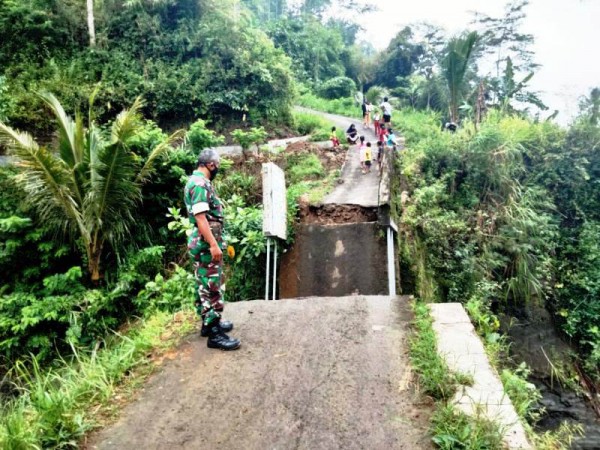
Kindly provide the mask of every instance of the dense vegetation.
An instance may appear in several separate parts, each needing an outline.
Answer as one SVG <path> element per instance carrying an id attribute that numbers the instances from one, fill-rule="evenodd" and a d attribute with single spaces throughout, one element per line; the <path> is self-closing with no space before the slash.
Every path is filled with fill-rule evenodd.
<path id="1" fill-rule="evenodd" d="M 466 301 L 475 297 L 496 311 L 518 311 L 531 302 L 537 302 L 550 308 L 563 331 L 579 346 L 584 364 L 593 375 L 599 367 L 600 325 L 597 261 L 598 255 L 598 182 L 598 155 L 595 148 L 600 138 L 600 131 L 583 117 L 567 131 L 547 122 L 537 123 L 511 115 L 490 114 L 477 131 L 471 125 L 456 134 L 440 132 L 436 115 L 407 113 L 399 118 L 410 148 L 402 161 L 402 172 L 412 199 L 402 208 L 403 240 L 403 255 L 416 277 L 416 288 L 420 297 L 427 300 Z"/>

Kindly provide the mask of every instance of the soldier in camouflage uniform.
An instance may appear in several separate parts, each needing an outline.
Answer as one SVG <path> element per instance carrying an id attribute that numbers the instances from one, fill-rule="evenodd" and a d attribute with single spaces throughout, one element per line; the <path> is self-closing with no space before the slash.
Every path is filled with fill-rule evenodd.
<path id="1" fill-rule="evenodd" d="M 196 285 L 196 296 L 195 303 L 196 309 L 202 320 L 201 336 L 208 336 L 207 344 L 208 348 L 218 348 L 224 350 L 234 350 L 240 346 L 240 341 L 228 336 L 225 332 L 233 330 L 233 323 L 221 320 L 221 316 L 223 309 L 222 286 L 222 264 L 224 244 L 223 239 L 223 207 L 211 183 L 219 169 L 220 161 L 218 153 L 212 149 L 205 149 L 199 155 L 197 168 L 189 178 L 184 191 L 184 200 L 190 220 L 195 226 L 188 240 L 188 250 L 193 263 Z"/>

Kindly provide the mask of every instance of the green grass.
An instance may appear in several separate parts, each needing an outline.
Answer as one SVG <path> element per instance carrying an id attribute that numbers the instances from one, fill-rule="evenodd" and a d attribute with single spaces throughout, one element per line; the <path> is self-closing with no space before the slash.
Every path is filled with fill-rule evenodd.
<path id="1" fill-rule="evenodd" d="M 433 441 L 439 449 L 448 450 L 491 450 L 504 448 L 503 443 L 503 433 L 500 427 L 493 422 L 483 417 L 481 413 L 471 416 L 460 411 L 451 405 L 443 405 L 437 409 L 432 418 L 432 427 Z"/>
<path id="2" fill-rule="evenodd" d="M 19 396 L 5 403 L 0 413 L 0 448 L 7 450 L 58 448 L 77 448 L 78 440 L 88 431 L 98 426 L 98 417 L 120 405 L 110 405 L 113 394 L 139 383 L 152 371 L 153 365 L 148 356 L 151 352 L 160 352 L 174 345 L 193 328 L 192 322 L 182 313 L 178 313 L 178 321 L 169 313 L 158 313 L 153 316 L 132 326 L 126 335 L 116 335 L 104 349 L 91 351 L 74 350 L 73 360 L 62 360 L 53 368 L 43 370 L 35 360 L 26 363 L 20 362 L 15 366 L 14 373 Z"/>
<path id="3" fill-rule="evenodd" d="M 461 381 L 467 384 L 473 383 L 468 376 L 452 374 L 443 358 L 437 353 L 436 338 L 432 325 L 433 321 L 429 313 L 429 309 L 424 303 L 418 302 L 414 302 L 413 307 L 415 315 L 414 328 L 415 326 L 415 333 L 410 341 L 410 354 L 412 366 L 415 368 L 419 376 L 420 385 L 426 395 L 430 396 L 436 400 L 449 400 L 455 393 L 458 385 Z"/>
<path id="4" fill-rule="evenodd" d="M 361 105 L 357 104 L 353 98 L 344 98 L 332 100 L 323 99 L 311 93 L 305 93 L 297 99 L 297 104 L 309 108 L 316 110 L 339 115 L 361 119 L 362 115 Z"/>
<path id="5" fill-rule="evenodd" d="M 287 174 L 289 178 L 290 184 L 296 184 L 303 181 L 318 179 L 322 178 L 325 174 L 325 169 L 317 155 L 313 154 L 306 154 L 297 159 L 294 164 L 288 167 Z"/>
<path id="6" fill-rule="evenodd" d="M 473 417 L 467 415 L 457 410 L 453 405 L 449 403 L 456 392 L 458 385 L 473 385 L 473 379 L 470 375 L 452 373 L 443 358 L 437 353 L 436 336 L 432 326 L 433 322 L 428 306 L 421 302 L 413 302 L 413 310 L 415 315 L 414 326 L 415 332 L 410 341 L 410 354 L 411 362 L 419 377 L 419 383 L 424 393 L 436 400 L 436 410 L 432 418 L 432 428 L 433 442 L 441 449 L 467 449 L 471 450 L 482 449 L 502 449 L 502 433 L 497 425 L 484 418 L 479 414 Z"/>
<path id="7" fill-rule="evenodd" d="M 294 111 L 293 114 L 295 128 L 300 135 L 311 135 L 310 141 L 317 142 L 330 140 L 331 130 L 334 124 L 325 118 L 316 114 Z M 344 130 L 336 129 L 336 134 L 341 143 L 345 139 L 345 134 Z"/>

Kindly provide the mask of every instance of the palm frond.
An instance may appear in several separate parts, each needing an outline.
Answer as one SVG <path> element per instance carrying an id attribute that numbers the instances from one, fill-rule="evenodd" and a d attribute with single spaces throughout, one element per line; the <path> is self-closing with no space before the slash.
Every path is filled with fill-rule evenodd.
<path id="1" fill-rule="evenodd" d="M 118 143 L 121 145 L 126 145 L 129 139 L 134 136 L 139 127 L 141 118 L 140 111 L 143 106 L 143 102 L 140 96 L 134 102 L 131 108 L 124 110 L 118 115 L 113 124 L 111 132 L 111 142 L 114 144 Z"/>
<path id="2" fill-rule="evenodd" d="M 479 35 L 475 32 L 471 32 L 451 39 L 447 46 L 446 55 L 442 63 L 444 77 L 447 79 L 450 100 L 450 104 L 452 116 L 452 120 L 457 121 L 457 116 L 458 104 L 460 100 L 461 92 L 464 85 L 464 78 L 471 62 L 471 56 Z"/>
<path id="3" fill-rule="evenodd" d="M 98 166 L 98 154 L 107 144 L 104 140 L 100 131 L 92 124 L 89 129 L 87 135 L 85 155 L 84 161 L 85 160 L 89 171 L 88 182 L 94 185 L 97 176 L 96 169 Z"/>
<path id="4" fill-rule="evenodd" d="M 125 146 L 114 143 L 99 148 L 91 168 L 94 177 L 90 180 L 90 187 L 84 205 L 84 214 L 86 223 L 90 229 L 99 230 L 106 239 L 113 242 L 120 240 L 127 232 L 129 226 L 133 220 L 131 212 L 141 199 L 141 191 L 140 184 L 135 181 L 137 166 L 135 157 Z"/>
<path id="5" fill-rule="evenodd" d="M 56 97 L 52 94 L 48 92 L 39 92 L 37 94 L 51 110 L 57 120 L 59 131 L 59 152 L 61 157 L 65 163 L 72 167 L 81 162 L 83 158 L 83 140 L 76 135 L 77 126 L 74 120 L 66 114 L 64 109 Z"/>
<path id="6" fill-rule="evenodd" d="M 15 155 L 18 159 L 18 165 L 25 170 L 16 178 L 27 193 L 27 200 L 36 210 L 40 216 L 41 220 L 50 225 L 70 231 L 82 231 L 82 219 L 73 190 L 73 184 L 72 173 L 67 164 L 51 152 L 37 144 L 31 135 L 27 133 L 21 133 L 0 122 L 0 143 L 6 146 L 11 154 Z"/>
<path id="7" fill-rule="evenodd" d="M 94 117 L 93 110 L 96 98 L 100 91 L 101 87 L 101 82 L 97 83 L 94 89 L 90 95 L 88 101 L 89 106 L 88 111 L 88 127 L 90 127 L 91 129 L 94 119 Z"/>
<path id="8" fill-rule="evenodd" d="M 172 148 L 173 144 L 185 136 L 185 130 L 178 130 L 172 134 L 164 141 L 156 146 L 149 155 L 144 165 L 140 171 L 135 182 L 142 183 L 146 182 L 154 169 L 154 163 L 156 159 L 164 155 Z"/>

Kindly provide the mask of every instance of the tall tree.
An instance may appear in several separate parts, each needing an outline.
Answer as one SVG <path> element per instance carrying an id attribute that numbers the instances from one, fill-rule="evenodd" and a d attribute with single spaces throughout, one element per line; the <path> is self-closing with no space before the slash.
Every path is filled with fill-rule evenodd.
<path id="1" fill-rule="evenodd" d="M 94 4 L 93 0 L 86 0 L 87 12 L 87 19 L 89 38 L 89 44 L 92 48 L 96 46 L 95 21 L 94 10 Z"/>
<path id="2" fill-rule="evenodd" d="M 254 15 L 260 23 L 267 23 L 282 18 L 287 12 L 287 0 L 242 0 L 242 2 Z"/>
<path id="3" fill-rule="evenodd" d="M 344 45 L 342 37 L 337 29 L 327 27 L 320 22 L 308 17 L 301 18 L 285 18 L 270 25 L 268 33 L 276 46 L 283 49 L 294 61 L 293 67 L 298 78 L 303 81 L 311 81 L 317 83 L 327 79 L 345 74 L 345 68 L 342 59 L 344 55 Z"/>
<path id="4" fill-rule="evenodd" d="M 0 122 L 0 143 L 7 147 L 18 159 L 22 170 L 18 180 L 26 192 L 28 200 L 44 223 L 66 232 L 74 241 L 79 240 L 85 247 L 89 274 L 93 282 L 97 282 L 102 278 L 101 263 L 103 251 L 106 244 L 118 245 L 128 233 L 133 221 L 132 212 L 141 199 L 141 189 L 151 172 L 153 163 L 170 148 L 171 143 L 182 134 L 177 132 L 154 148 L 143 165 L 139 163 L 139 158 L 129 150 L 129 144 L 136 135 L 141 125 L 140 114 L 141 102 L 138 98 L 131 108 L 119 114 L 112 125 L 110 132 L 106 133 L 92 121 L 92 110 L 90 105 L 88 129 L 84 127 L 84 118 L 78 113 L 74 120 L 66 114 L 61 104 L 52 94 L 42 92 L 40 96 L 54 115 L 58 126 L 58 138 L 56 148 L 50 149 L 39 145 L 30 134 L 20 132 Z"/>
<path id="5" fill-rule="evenodd" d="M 476 12 L 473 24 L 479 28 L 480 38 L 478 50 L 485 55 L 489 55 L 494 58 L 495 76 L 498 80 L 501 76 L 502 68 L 510 57 L 515 72 L 530 72 L 540 65 L 534 62 L 534 52 L 530 49 L 534 42 L 533 35 L 521 32 L 523 22 L 526 17 L 525 10 L 530 0 L 514 0 L 506 5 L 504 14 L 499 17 L 493 17 Z"/>
<path id="6" fill-rule="evenodd" d="M 590 95 L 581 99 L 579 106 L 580 108 L 580 114 L 584 117 L 586 121 L 590 123 L 591 125 L 596 126 L 600 124 L 600 88 L 594 88 L 590 91 Z"/>
<path id="7" fill-rule="evenodd" d="M 394 37 L 386 49 L 380 57 L 379 67 L 374 82 L 387 87 L 394 87 L 398 86 L 398 78 L 408 77 L 413 71 L 423 51 L 421 44 L 415 42 L 413 32 L 411 27 L 405 27 Z"/>
<path id="8" fill-rule="evenodd" d="M 451 39 L 446 48 L 446 54 L 442 62 L 442 70 L 448 86 L 449 96 L 449 107 L 450 117 L 452 122 L 458 123 L 459 117 L 458 112 L 459 104 L 465 89 L 465 77 L 470 66 L 473 61 L 473 51 L 478 38 L 478 33 L 473 31 Z"/>

